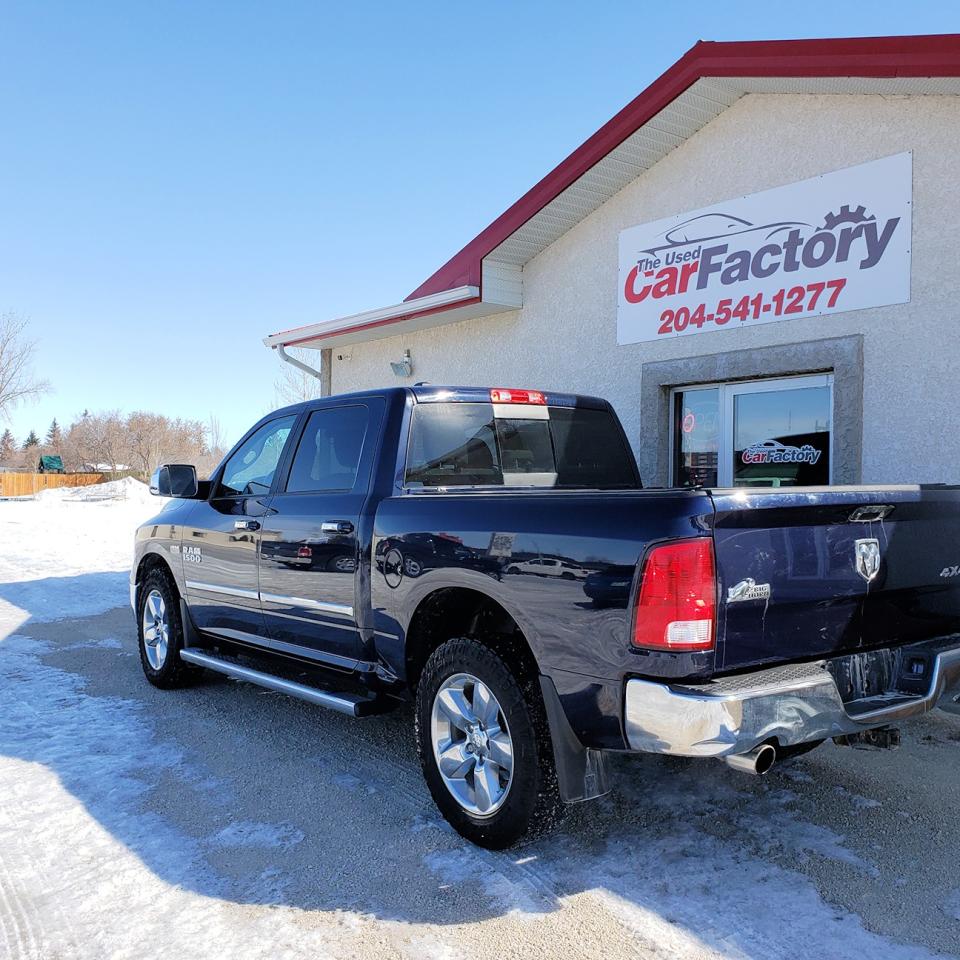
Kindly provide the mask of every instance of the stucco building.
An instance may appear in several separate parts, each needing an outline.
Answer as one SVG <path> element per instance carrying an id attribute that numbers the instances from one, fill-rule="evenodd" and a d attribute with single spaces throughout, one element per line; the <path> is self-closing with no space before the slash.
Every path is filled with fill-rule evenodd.
<path id="1" fill-rule="evenodd" d="M 960 36 L 698 44 L 401 303 L 267 337 L 269 347 L 314 347 L 328 392 L 420 381 L 558 390 L 602 395 L 614 403 L 634 447 L 646 485 L 957 481 L 960 436 L 953 422 L 960 356 L 956 330 L 960 228 Z"/>

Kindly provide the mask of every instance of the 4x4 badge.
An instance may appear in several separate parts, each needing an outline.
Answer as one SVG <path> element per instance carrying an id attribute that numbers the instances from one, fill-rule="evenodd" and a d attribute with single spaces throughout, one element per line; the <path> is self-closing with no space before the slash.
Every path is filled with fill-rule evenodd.
<path id="1" fill-rule="evenodd" d="M 855 566 L 858 573 L 868 582 L 872 581 L 879 574 L 881 558 L 879 541 L 875 538 L 855 540 Z"/>

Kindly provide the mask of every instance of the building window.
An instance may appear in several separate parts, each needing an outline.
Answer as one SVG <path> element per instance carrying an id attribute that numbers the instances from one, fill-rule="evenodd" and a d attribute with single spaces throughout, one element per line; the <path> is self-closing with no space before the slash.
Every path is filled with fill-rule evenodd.
<path id="1" fill-rule="evenodd" d="M 833 374 L 818 375 L 680 387 L 672 390 L 672 483 L 677 486 L 798 486 L 830 484 L 832 475 Z"/>

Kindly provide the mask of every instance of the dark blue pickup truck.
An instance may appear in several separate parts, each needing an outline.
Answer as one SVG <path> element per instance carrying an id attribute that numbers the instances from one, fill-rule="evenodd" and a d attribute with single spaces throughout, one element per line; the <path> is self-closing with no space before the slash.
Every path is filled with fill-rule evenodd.
<path id="1" fill-rule="evenodd" d="M 153 491 L 174 499 L 138 531 L 131 586 L 144 674 L 158 688 L 182 687 L 210 669 L 360 717 L 414 699 L 417 748 L 433 799 L 454 827 L 475 843 L 498 848 L 555 823 L 566 805 L 607 791 L 609 751 L 638 751 L 721 759 L 753 774 L 831 738 L 846 744 L 890 745 L 897 739 L 894 724 L 939 705 L 956 709 L 960 681 L 960 488 L 936 485 L 757 489 L 644 489 L 618 418 L 605 400 L 540 391 L 422 386 L 343 395 L 278 410 L 256 424 L 204 482 L 189 465 L 163 465 L 154 476 Z"/>

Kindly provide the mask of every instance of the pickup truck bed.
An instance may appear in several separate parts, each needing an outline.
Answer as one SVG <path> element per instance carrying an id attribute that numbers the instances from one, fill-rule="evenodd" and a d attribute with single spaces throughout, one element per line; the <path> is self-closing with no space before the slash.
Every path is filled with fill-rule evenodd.
<path id="1" fill-rule="evenodd" d="M 178 497 L 139 531 L 130 597 L 137 614 L 145 674 L 160 687 L 192 682 L 200 665 L 361 716 L 415 698 L 420 758 L 435 800 L 456 828 L 478 843 L 499 847 L 555 821 L 565 803 L 605 792 L 607 751 L 630 750 L 725 758 L 740 768 L 762 773 L 775 759 L 832 737 L 880 742 L 892 735 L 868 733 L 956 698 L 960 681 L 960 489 L 941 485 L 757 489 L 642 489 L 627 442 L 610 406 L 597 398 L 496 389 L 417 387 L 335 397 L 278 411 L 256 424 L 207 482 L 177 464 L 159 469 L 155 487 Z"/>

